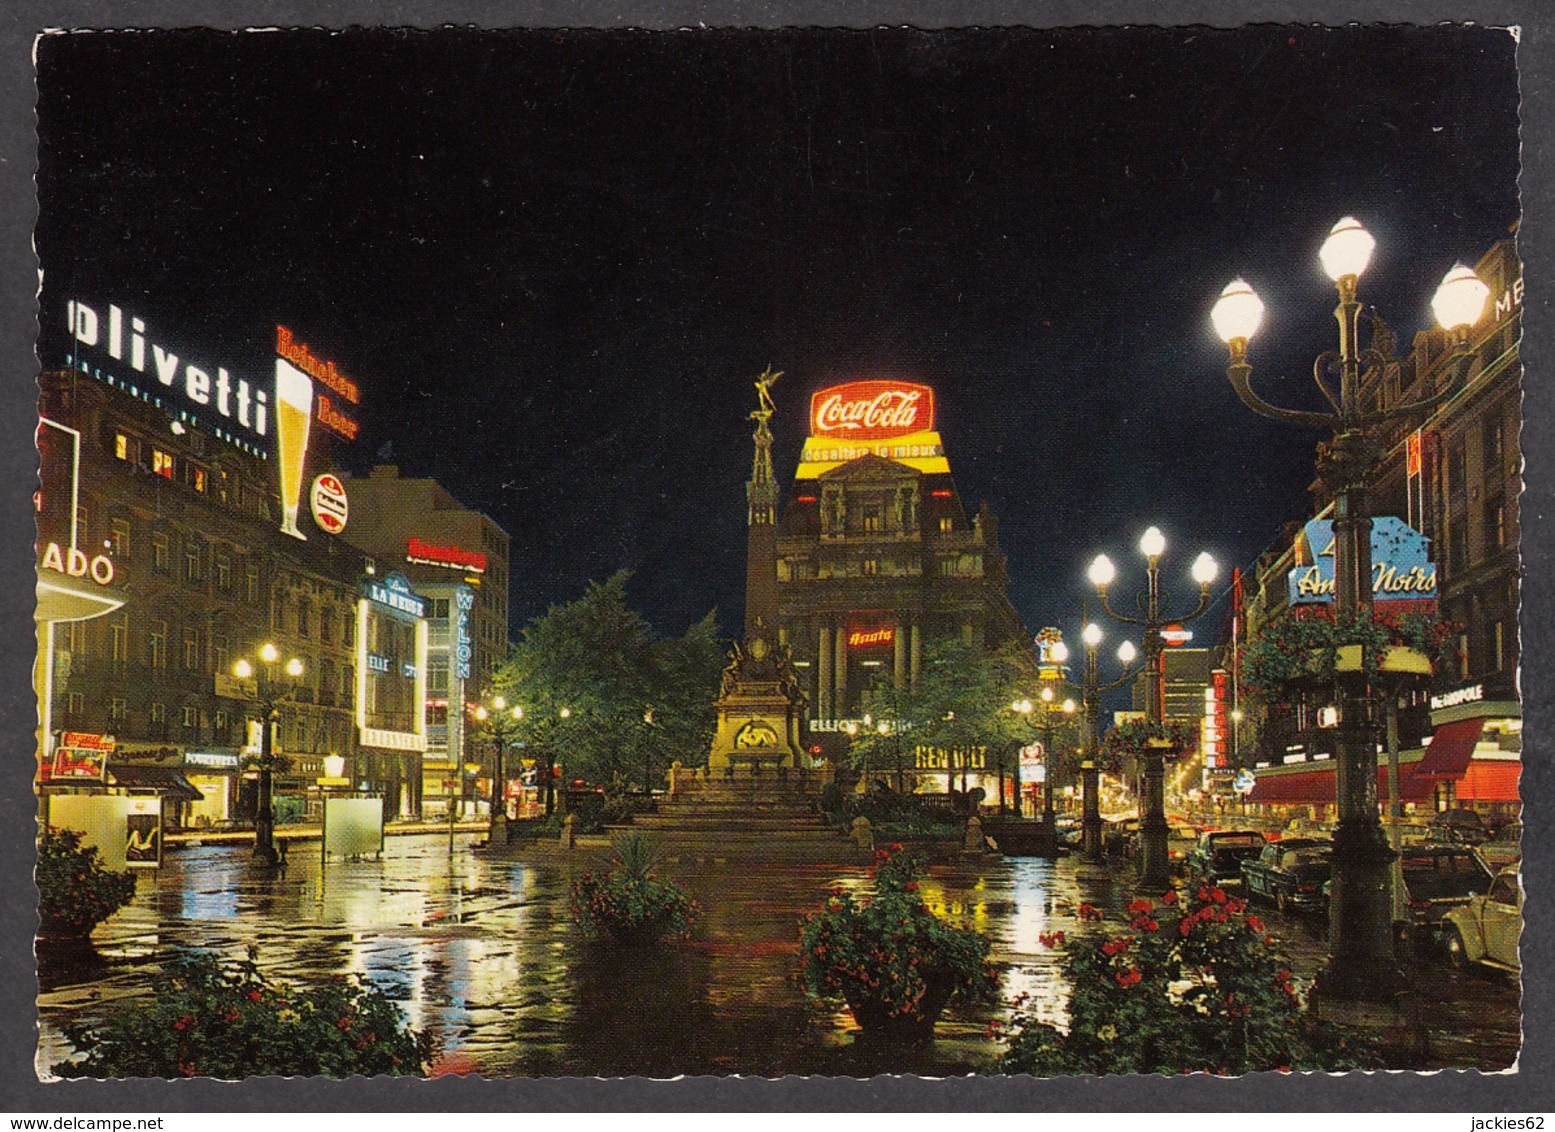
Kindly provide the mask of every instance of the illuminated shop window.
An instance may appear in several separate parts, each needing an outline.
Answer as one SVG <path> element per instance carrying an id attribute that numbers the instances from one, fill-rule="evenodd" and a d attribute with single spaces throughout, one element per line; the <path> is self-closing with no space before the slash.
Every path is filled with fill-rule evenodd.
<path id="1" fill-rule="evenodd" d="M 170 454 L 154 448 L 152 452 L 152 470 L 154 474 L 170 480 L 174 478 L 175 472 L 175 458 Z"/>

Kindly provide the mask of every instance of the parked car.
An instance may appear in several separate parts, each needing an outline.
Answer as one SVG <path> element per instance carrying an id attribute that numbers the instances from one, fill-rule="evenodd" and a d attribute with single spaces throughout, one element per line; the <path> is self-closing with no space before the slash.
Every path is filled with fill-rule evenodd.
<path id="1" fill-rule="evenodd" d="M 1490 839 L 1490 833 L 1486 828 L 1480 815 L 1475 811 L 1463 809 L 1442 811 L 1433 817 L 1431 824 L 1438 840 L 1467 845 L 1477 845 Z"/>
<path id="2" fill-rule="evenodd" d="M 1474 850 L 1465 845 L 1405 846 L 1400 861 L 1408 918 L 1402 926 L 1402 933 L 1412 940 L 1417 951 L 1431 948 L 1438 944 L 1445 932 L 1447 915 L 1454 909 L 1468 905 L 1474 896 L 1488 892 L 1493 875 Z"/>
<path id="3" fill-rule="evenodd" d="M 1258 856 L 1241 862 L 1240 871 L 1249 896 L 1272 901 L 1280 911 L 1296 910 L 1319 911 L 1325 905 L 1324 886 L 1332 871 L 1332 844 L 1325 840 L 1306 838 L 1285 838 L 1265 846 Z"/>
<path id="4" fill-rule="evenodd" d="M 1186 859 L 1190 873 L 1219 884 L 1242 884 L 1241 862 L 1259 856 L 1267 844 L 1264 834 L 1255 830 L 1218 830 L 1203 834 Z"/>
<path id="5" fill-rule="evenodd" d="M 1193 827 L 1171 826 L 1168 831 L 1167 846 L 1169 866 L 1174 870 L 1185 869 L 1188 856 L 1198 845 L 1198 833 Z"/>
<path id="6" fill-rule="evenodd" d="M 1511 822 L 1488 840 L 1479 844 L 1476 848 L 1484 862 L 1493 870 L 1499 870 L 1521 860 L 1521 844 L 1522 822 Z"/>
<path id="7" fill-rule="evenodd" d="M 1103 829 L 1103 844 L 1106 855 L 1113 858 L 1133 858 L 1137 853 L 1139 833 L 1139 818 L 1124 818 L 1106 819 Z"/>
<path id="8" fill-rule="evenodd" d="M 1474 895 L 1466 905 L 1454 908 L 1446 914 L 1443 940 L 1449 962 L 1461 971 L 1476 963 L 1515 974 L 1520 972 L 1519 941 L 1522 925 L 1523 896 L 1518 867 L 1514 865 L 1499 870 L 1486 895 Z"/>

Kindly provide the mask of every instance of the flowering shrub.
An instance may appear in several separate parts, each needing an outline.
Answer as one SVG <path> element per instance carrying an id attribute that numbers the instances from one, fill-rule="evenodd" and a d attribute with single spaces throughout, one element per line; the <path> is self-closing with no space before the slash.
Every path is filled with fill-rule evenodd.
<path id="1" fill-rule="evenodd" d="M 39 893 L 40 932 L 43 936 L 85 938 L 99 924 L 130 901 L 135 893 L 136 881 L 132 873 L 107 870 L 99 861 L 96 847 L 82 847 L 80 834 L 76 831 L 51 827 L 43 831 L 35 877 Z"/>
<path id="2" fill-rule="evenodd" d="M 616 863 L 603 876 L 587 872 L 573 884 L 571 898 L 573 918 L 595 935 L 608 935 L 620 943 L 638 945 L 656 942 L 667 935 L 686 936 L 701 913 L 697 905 L 685 890 L 675 884 L 658 880 L 651 870 L 657 854 L 652 841 L 636 832 L 616 841 Z"/>
<path id="3" fill-rule="evenodd" d="M 874 897 L 859 899 L 841 889 L 835 890 L 821 910 L 802 921 L 801 941 L 805 979 L 810 992 L 820 998 L 846 1001 L 860 1027 L 918 1036 L 929 1034 L 939 1013 L 954 996 L 982 1002 L 994 1000 L 999 978 L 987 961 L 990 944 L 985 935 L 944 922 L 926 906 L 919 892 L 917 861 L 898 844 L 876 853 Z"/>
<path id="4" fill-rule="evenodd" d="M 1115 724 L 1104 739 L 1104 750 L 1111 756 L 1138 753 L 1162 741 L 1169 743 L 1171 749 L 1163 752 L 1174 759 L 1196 749 L 1198 739 L 1198 728 L 1176 720 L 1153 723 L 1142 719 L 1125 719 Z"/>
<path id="5" fill-rule="evenodd" d="M 259 1076 L 421 1075 L 433 1054 L 429 1038 L 406 1027 L 399 1009 L 381 990 L 351 977 L 336 977 L 303 991 L 268 981 L 257 969 L 254 949 L 244 961 L 223 963 L 206 953 L 184 954 L 157 980 L 149 1001 L 126 1002 L 102 1027 L 66 1026 L 65 1037 L 84 1058 L 55 1065 L 55 1071 L 64 1077 L 211 1077 L 228 1080 Z"/>
<path id="6" fill-rule="evenodd" d="M 1389 649 L 1402 646 L 1424 653 L 1438 668 L 1453 657 L 1458 626 L 1419 614 L 1397 615 L 1374 609 L 1370 616 L 1354 615 L 1340 618 L 1325 610 L 1299 615 L 1288 613 L 1274 620 L 1241 651 L 1241 683 L 1266 699 L 1280 696 L 1293 684 L 1333 682 L 1338 648 L 1348 645 L 1362 645 L 1364 669 L 1368 677 L 1375 676 Z"/>
<path id="7" fill-rule="evenodd" d="M 1064 966 L 1072 986 L 1067 1033 L 1026 1015 L 1017 1002 L 1000 1071 L 1042 1075 L 1205 1072 L 1234 1075 L 1252 1071 L 1369 1067 L 1371 1055 L 1340 1032 L 1308 1022 L 1289 967 L 1258 917 L 1246 913 L 1245 903 L 1212 886 L 1202 885 L 1184 895 L 1169 890 L 1159 901 L 1140 899 L 1130 905 L 1128 931 L 1079 939 L 1066 950 Z M 1080 920 L 1101 920 L 1101 914 L 1090 905 L 1080 906 Z M 1064 943 L 1061 931 L 1042 940 L 1050 947 Z"/>

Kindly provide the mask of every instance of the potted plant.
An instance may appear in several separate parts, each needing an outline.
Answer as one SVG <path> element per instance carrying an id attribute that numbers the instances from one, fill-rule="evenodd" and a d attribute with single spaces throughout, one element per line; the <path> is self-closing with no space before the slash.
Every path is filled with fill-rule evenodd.
<path id="1" fill-rule="evenodd" d="M 988 1002 L 996 996 L 999 978 L 988 963 L 989 939 L 977 932 L 947 923 L 928 908 L 919 892 L 918 862 L 898 844 L 876 853 L 874 896 L 858 898 L 841 889 L 834 890 L 821 911 L 804 919 L 800 936 L 807 989 L 818 998 L 844 1001 L 862 1030 L 889 1038 L 914 1041 L 930 1037 L 939 1015 L 954 998 Z"/>
<path id="2" fill-rule="evenodd" d="M 1342 674 L 1363 674 L 1370 680 L 1387 673 L 1426 678 L 1452 657 L 1457 626 L 1417 613 L 1394 615 L 1374 608 L 1369 615 L 1334 616 L 1327 609 L 1300 615 L 1289 613 L 1274 620 L 1242 650 L 1241 667 L 1243 685 L 1273 699 L 1299 688 L 1330 685 Z"/>
<path id="3" fill-rule="evenodd" d="M 1038 940 L 1049 948 L 1065 948 L 1064 970 L 1071 989 L 1065 1029 L 1035 1018 L 1017 999 L 999 1071 L 1043 1076 L 1202 1072 L 1229 1075 L 1272 1070 L 1333 1070 L 1376 1067 L 1375 1055 L 1346 1031 L 1310 1020 L 1290 966 L 1257 916 L 1247 914 L 1245 902 L 1207 884 L 1131 903 L 1127 930 L 1092 930 L 1067 943 L 1065 931 L 1042 932 Z M 1104 915 L 1090 904 L 1079 905 L 1079 919 L 1101 925 Z"/>
<path id="4" fill-rule="evenodd" d="M 679 885 L 658 879 L 652 870 L 658 853 L 652 839 L 634 831 L 614 841 L 615 862 L 602 876 L 587 872 L 572 885 L 571 904 L 574 919 L 593 935 L 606 936 L 625 946 L 641 946 L 655 943 L 667 936 L 686 936 L 701 912 L 692 897 Z"/>
<path id="5" fill-rule="evenodd" d="M 110 871 L 99 862 L 97 848 L 83 845 L 78 831 L 49 827 L 43 832 L 35 876 L 39 892 L 40 938 L 79 941 L 87 940 L 94 928 L 130 901 L 135 894 L 136 880 L 131 873 Z"/>
<path id="6" fill-rule="evenodd" d="M 253 948 L 244 961 L 221 961 L 206 953 L 187 953 L 177 957 L 156 981 L 148 1001 L 124 1005 L 99 1026 L 67 1025 L 65 1035 L 81 1058 L 55 1065 L 54 1071 L 63 1077 L 210 1077 L 229 1080 L 258 1076 L 422 1075 L 433 1053 L 430 1038 L 407 1027 L 401 1010 L 384 991 L 353 976 L 332 976 L 304 990 L 269 981 L 258 969 Z"/>

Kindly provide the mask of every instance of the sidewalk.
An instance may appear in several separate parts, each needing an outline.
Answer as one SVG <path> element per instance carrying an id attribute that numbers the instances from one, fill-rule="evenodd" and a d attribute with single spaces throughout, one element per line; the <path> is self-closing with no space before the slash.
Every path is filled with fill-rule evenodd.
<path id="1" fill-rule="evenodd" d="M 231 844 L 254 844 L 255 832 L 251 829 L 239 830 L 189 830 L 165 834 L 164 843 L 168 848 Z M 450 830 L 450 823 L 443 821 L 391 822 L 384 827 L 385 836 L 437 833 L 447 834 Z M 274 837 L 277 842 L 319 840 L 322 836 L 322 828 L 319 824 L 299 823 L 275 827 Z M 489 833 L 489 820 L 482 818 L 459 821 L 452 826 L 455 833 Z"/>

